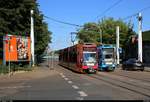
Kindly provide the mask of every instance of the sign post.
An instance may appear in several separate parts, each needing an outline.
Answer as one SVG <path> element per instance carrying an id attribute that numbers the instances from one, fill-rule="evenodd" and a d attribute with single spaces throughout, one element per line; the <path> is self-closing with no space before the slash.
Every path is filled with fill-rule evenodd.
<path id="1" fill-rule="evenodd" d="M 8 33 L 3 40 L 6 42 L 8 41 L 8 62 L 9 66 L 8 64 L 9 70 L 9 77 L 11 77 L 11 72 L 10 59 L 10 39 L 12 35 L 8 35 Z M 5 51 L 6 51 L 6 50 L 5 49 Z M 5 58 L 5 60 L 6 60 L 6 59 Z"/>

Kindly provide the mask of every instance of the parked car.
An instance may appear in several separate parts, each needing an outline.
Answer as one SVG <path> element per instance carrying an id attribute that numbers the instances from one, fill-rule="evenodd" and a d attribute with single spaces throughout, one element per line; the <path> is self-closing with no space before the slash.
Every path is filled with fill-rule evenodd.
<path id="1" fill-rule="evenodd" d="M 139 70 L 144 71 L 144 64 L 141 62 L 137 60 L 135 59 L 137 58 L 131 58 L 123 62 L 122 67 L 123 70 Z"/>

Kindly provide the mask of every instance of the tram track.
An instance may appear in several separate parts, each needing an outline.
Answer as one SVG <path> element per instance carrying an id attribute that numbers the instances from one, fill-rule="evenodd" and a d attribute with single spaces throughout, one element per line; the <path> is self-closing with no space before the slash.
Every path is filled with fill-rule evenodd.
<path id="1" fill-rule="evenodd" d="M 150 83 L 146 83 L 147 85 L 146 87 L 146 84 L 144 88 L 143 85 L 142 87 L 143 83 L 141 83 L 141 81 L 137 80 L 133 80 L 129 78 L 125 79 L 128 80 L 129 81 L 123 81 L 124 79 L 123 77 L 120 77 L 113 75 L 114 76 L 120 79 L 115 79 L 117 78 L 114 79 L 124 83 L 138 87 L 140 87 L 150 91 L 150 87 L 149 89 L 150 85 Z M 110 74 L 109 77 L 108 76 L 97 74 L 104 77 L 108 77 L 109 78 L 113 79 L 115 78 L 110 77 Z M 141 85 L 138 84 L 140 83 Z M 101 74 L 102 74 L 102 73 L 101 72 Z M 134 85 L 134 83 L 135 83 L 135 84 Z M 136 85 L 136 83 L 137 83 L 137 84 Z"/>
<path id="2" fill-rule="evenodd" d="M 89 77 L 94 79 L 95 80 L 101 81 L 112 86 L 121 88 L 122 89 L 127 90 L 134 93 L 145 96 L 146 97 L 150 98 L 150 89 L 147 85 L 145 88 L 143 84 L 143 86 L 135 83 L 133 82 L 134 83 L 130 82 L 126 82 L 127 80 L 124 81 L 119 79 L 113 78 L 110 77 L 112 76 L 108 76 L 99 74 L 93 74 L 87 75 L 89 74 L 83 74 L 88 77 L 87 78 Z M 80 76 L 80 74 L 76 74 L 74 75 Z M 65 73 L 67 71 L 66 69 Z M 116 77 L 118 77 L 117 74 Z M 59 70 L 61 70 L 60 68 Z"/>
<path id="3" fill-rule="evenodd" d="M 125 77 L 132 79 L 137 80 L 144 82 L 149 82 L 150 84 L 150 80 L 141 79 L 133 77 L 127 75 L 123 75 L 118 73 L 108 73 L 112 75 Z"/>
<path id="4" fill-rule="evenodd" d="M 102 81 L 111 85 L 119 87 L 133 92 L 136 93 L 137 93 L 150 98 L 150 89 L 148 88 L 142 87 L 138 85 L 137 85 L 127 82 L 112 78 L 111 78 L 107 76 L 97 74 L 95 75 L 89 75 L 91 76 L 87 75 L 87 76 L 98 80 Z"/>

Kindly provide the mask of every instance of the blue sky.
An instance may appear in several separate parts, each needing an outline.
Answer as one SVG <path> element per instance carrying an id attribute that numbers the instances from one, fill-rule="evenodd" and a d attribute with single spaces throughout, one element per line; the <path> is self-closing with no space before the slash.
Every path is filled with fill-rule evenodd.
<path id="1" fill-rule="evenodd" d="M 150 5 L 150 0 L 123 0 L 117 5 L 107 12 L 102 16 L 98 18 L 96 17 L 99 15 L 116 2 L 119 0 L 37 0 L 40 6 L 39 7 L 40 11 L 46 16 L 50 17 L 63 21 L 81 25 L 88 22 L 95 22 L 99 19 L 104 16 L 107 17 L 113 17 L 116 19 L 120 18 L 124 18 L 133 14 L 146 7 L 149 7 Z M 52 42 L 50 45 L 50 47 L 54 50 L 56 50 L 64 48 L 68 46 L 71 46 L 71 37 L 70 33 L 73 32 L 77 32 L 75 31 L 79 28 L 72 26 L 66 25 L 52 21 L 49 19 L 45 18 L 45 20 L 48 24 L 48 27 L 51 32 L 52 30 Z M 150 30 L 150 18 L 149 16 L 150 12 L 150 8 L 143 12 L 142 11 L 143 21 L 143 31 L 148 30 Z M 132 19 L 131 17 L 132 22 L 134 25 L 134 29 L 137 33 L 138 32 L 137 19 L 138 18 L 134 17 Z M 128 22 L 130 19 L 129 19 L 124 22 Z"/>

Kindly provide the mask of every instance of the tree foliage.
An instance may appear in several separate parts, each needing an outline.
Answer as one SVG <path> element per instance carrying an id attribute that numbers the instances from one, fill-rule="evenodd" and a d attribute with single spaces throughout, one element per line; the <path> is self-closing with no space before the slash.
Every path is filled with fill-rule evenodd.
<path id="1" fill-rule="evenodd" d="M 78 37 L 80 40 L 78 41 L 82 42 L 93 43 L 97 43 L 98 38 L 97 40 L 99 33 L 99 29 L 96 23 L 86 23 L 83 28 L 78 31 Z"/>
<path id="2" fill-rule="evenodd" d="M 30 35 L 30 19 L 31 15 L 30 14 L 30 10 L 33 9 L 34 11 L 34 21 L 35 39 L 35 52 L 37 56 L 43 53 L 49 42 L 51 42 L 51 33 L 52 32 L 48 31 L 47 22 L 46 24 L 43 20 L 43 14 L 39 11 L 38 6 L 38 2 L 37 4 L 36 0 L 0 0 L 0 35 L 2 36 L 7 33 L 15 35 L 20 35 L 25 36 Z M 2 43 L 2 39 L 0 42 Z"/>
<path id="3" fill-rule="evenodd" d="M 95 43 L 99 44 L 100 42 L 100 32 L 102 35 L 102 43 L 107 44 L 115 44 L 116 42 L 116 26 L 119 26 L 120 28 L 120 43 L 121 47 L 123 46 L 126 41 L 129 37 L 131 35 L 135 34 L 135 32 L 133 30 L 133 25 L 130 23 L 125 23 L 121 20 L 115 20 L 112 18 L 106 18 L 108 19 L 103 19 L 97 23 L 92 23 L 92 22 L 84 24 L 84 27 L 78 30 L 78 37 L 80 42 L 88 42 Z"/>

